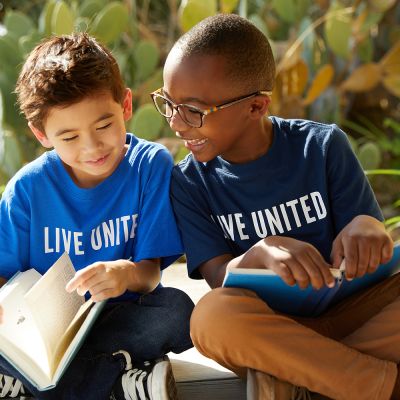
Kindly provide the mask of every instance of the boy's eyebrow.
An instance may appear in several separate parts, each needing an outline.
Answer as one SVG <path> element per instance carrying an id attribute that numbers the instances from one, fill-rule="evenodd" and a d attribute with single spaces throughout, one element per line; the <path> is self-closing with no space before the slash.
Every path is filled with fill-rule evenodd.
<path id="1" fill-rule="evenodd" d="M 187 104 L 191 102 L 195 102 L 201 104 L 203 104 L 204 106 L 208 106 L 206 105 L 210 104 L 206 102 L 197 98 L 193 97 L 188 97 L 183 99 L 181 104 Z M 166 97 L 172 101 L 171 97 L 169 96 L 168 92 L 166 92 L 163 88 L 162 92 Z"/>
<path id="2" fill-rule="evenodd" d="M 76 128 L 67 128 L 57 131 L 55 134 L 55 136 L 59 136 L 63 134 L 79 130 Z M 95 124 L 101 121 L 109 118 L 115 115 L 112 113 L 105 113 L 93 122 L 93 124 Z"/>

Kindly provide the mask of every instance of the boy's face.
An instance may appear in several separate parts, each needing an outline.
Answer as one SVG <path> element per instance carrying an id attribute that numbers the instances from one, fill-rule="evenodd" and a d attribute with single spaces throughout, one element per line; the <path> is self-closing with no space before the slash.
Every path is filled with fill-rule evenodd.
<path id="1" fill-rule="evenodd" d="M 259 154 L 260 148 L 260 127 L 268 105 L 269 99 L 265 96 L 256 96 L 204 117 L 203 126 L 199 128 L 194 128 L 186 124 L 176 111 L 168 120 L 171 127 L 176 133 L 176 135 L 184 140 L 186 146 L 197 160 L 201 162 L 207 162 L 219 155 L 230 162 L 241 163 L 255 158 L 255 153 Z M 225 60 L 220 56 L 215 55 L 201 56 L 193 56 L 183 60 L 179 49 L 173 48 L 165 62 L 163 94 L 175 104 L 189 104 L 204 110 L 251 93 L 244 93 L 240 86 L 234 87 L 226 75 Z M 260 87 L 259 90 L 266 89 Z"/>
<path id="2" fill-rule="evenodd" d="M 58 107 L 52 108 L 44 123 L 45 132 L 41 132 L 30 124 L 31 129 L 42 145 L 48 148 L 53 147 L 63 162 L 69 173 L 78 186 L 86 188 L 95 186 L 112 174 L 124 156 L 126 149 L 126 135 L 125 122 L 132 116 L 132 97 L 130 89 L 126 89 L 125 97 L 122 105 L 116 102 L 110 92 L 102 93 L 86 98 L 79 102 L 62 108 Z"/>

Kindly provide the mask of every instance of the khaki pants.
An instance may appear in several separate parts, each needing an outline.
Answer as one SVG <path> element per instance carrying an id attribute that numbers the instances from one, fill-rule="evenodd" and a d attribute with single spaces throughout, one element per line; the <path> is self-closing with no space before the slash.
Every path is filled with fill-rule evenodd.
<path id="1" fill-rule="evenodd" d="M 397 376 L 397 365 L 400 361 L 400 273 L 383 282 L 359 294 L 354 295 L 343 301 L 318 318 L 298 318 L 276 313 L 251 291 L 243 289 L 227 288 L 214 289 L 201 299 L 195 308 L 191 320 L 191 333 L 194 344 L 200 352 L 232 370 L 244 378 L 248 367 L 273 375 L 279 379 L 293 383 L 337 400 L 367 400 L 371 399 L 382 400 L 390 399 Z"/>

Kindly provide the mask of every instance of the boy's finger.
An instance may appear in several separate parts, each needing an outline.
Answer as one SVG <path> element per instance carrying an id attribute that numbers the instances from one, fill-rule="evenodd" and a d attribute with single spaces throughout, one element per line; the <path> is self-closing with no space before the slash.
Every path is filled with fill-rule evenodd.
<path id="1" fill-rule="evenodd" d="M 80 286 L 84 284 L 86 280 L 90 279 L 90 278 L 96 274 L 96 273 L 95 269 L 84 269 L 79 271 L 75 274 L 75 275 L 66 285 L 66 291 L 70 293 L 75 290 Z"/>
<path id="2" fill-rule="evenodd" d="M 388 239 L 385 243 L 382 248 L 381 259 L 381 263 L 386 263 L 390 261 L 393 255 L 393 243 L 391 239 Z"/>
<path id="3" fill-rule="evenodd" d="M 308 273 L 302 265 L 295 259 L 290 259 L 285 262 L 287 266 L 290 270 L 296 282 L 301 289 L 305 289 L 310 283 L 310 278 Z"/>
<path id="4" fill-rule="evenodd" d="M 376 244 L 372 246 L 371 245 L 369 263 L 367 273 L 372 273 L 376 270 L 379 265 L 381 261 L 381 255 L 383 250 L 381 244 Z"/>
<path id="5" fill-rule="evenodd" d="M 306 254 L 300 256 L 298 260 L 302 266 L 306 271 L 310 279 L 310 282 L 313 288 L 317 289 L 321 288 L 325 284 L 323 276 L 321 270 L 322 269 L 319 265 L 319 263 L 314 261 L 312 256 L 308 253 L 304 253 Z"/>
<path id="6" fill-rule="evenodd" d="M 344 258 L 344 250 L 342 242 L 340 238 L 337 238 L 333 243 L 331 254 L 332 267 L 335 268 L 339 268 Z"/>
<path id="7" fill-rule="evenodd" d="M 358 248 L 356 240 L 348 236 L 343 242 L 344 252 L 344 257 L 346 261 L 346 268 L 345 275 L 347 280 L 352 280 L 356 276 L 358 260 Z"/>
<path id="8" fill-rule="evenodd" d="M 364 276 L 368 269 L 370 258 L 370 254 L 371 250 L 369 249 L 374 245 L 369 242 L 363 240 L 359 240 L 358 243 L 358 259 L 356 276 L 359 277 Z"/>
<path id="9" fill-rule="evenodd" d="M 316 252 L 310 255 L 310 256 L 317 267 L 322 277 L 323 283 L 322 281 L 322 286 L 327 285 L 325 286 L 332 287 L 335 285 L 335 280 L 330 271 L 331 265 L 327 263 L 319 252 Z"/>

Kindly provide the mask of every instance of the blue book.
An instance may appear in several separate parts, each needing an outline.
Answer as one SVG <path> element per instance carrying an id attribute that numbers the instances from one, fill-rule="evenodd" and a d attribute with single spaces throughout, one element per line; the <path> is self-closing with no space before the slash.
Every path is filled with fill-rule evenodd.
<path id="1" fill-rule="evenodd" d="M 276 274 L 273 271 L 265 269 L 257 269 L 239 268 L 230 270 L 226 273 L 223 284 L 224 287 L 233 287 L 249 289 L 253 291 L 268 304 L 270 308 L 280 312 L 296 316 L 309 317 L 314 317 L 319 315 L 335 304 L 355 293 L 370 287 L 382 281 L 400 270 L 400 245 L 394 246 L 394 253 L 390 262 L 380 265 L 374 273 L 367 274 L 362 277 L 347 281 L 342 270 L 331 270 L 335 277 L 336 283 L 333 288 L 325 287 L 318 290 L 312 288 L 311 285 L 304 289 L 299 288 L 297 284 L 293 286 L 288 285 Z"/>
<path id="2" fill-rule="evenodd" d="M 94 303 L 90 298 L 87 302 L 83 296 L 79 296 L 76 292 L 67 293 L 65 289 L 66 283 L 75 275 L 75 270 L 67 253 L 64 253 L 56 262 L 43 276 L 34 269 L 30 269 L 16 274 L 0 289 L 0 303 L 3 309 L 3 321 L 0 325 L 0 354 L 32 383 L 38 390 L 46 390 L 55 386 L 79 349 L 93 324 L 103 308 L 105 302 Z"/>

